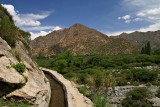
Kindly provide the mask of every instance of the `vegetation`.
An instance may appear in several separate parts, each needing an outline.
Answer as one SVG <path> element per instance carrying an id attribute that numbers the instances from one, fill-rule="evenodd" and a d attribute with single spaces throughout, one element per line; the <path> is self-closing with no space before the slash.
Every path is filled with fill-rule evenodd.
<path id="1" fill-rule="evenodd" d="M 156 96 L 160 98 L 160 87 L 157 91 L 157 92 Z"/>
<path id="2" fill-rule="evenodd" d="M 106 97 L 96 94 L 95 94 L 93 98 L 94 107 L 109 107 L 108 104 L 108 99 Z"/>
<path id="3" fill-rule="evenodd" d="M 100 107 L 108 103 L 107 100 L 107 96 L 103 93 L 106 93 L 108 87 L 120 86 L 129 85 L 135 85 L 146 84 L 147 86 L 152 85 L 160 85 L 158 74 L 160 74 L 160 70 L 158 69 L 154 69 L 150 68 L 150 69 L 145 68 L 145 67 L 150 66 L 156 66 L 158 67 L 160 63 L 160 55 L 154 54 L 149 55 L 145 54 L 120 55 L 112 56 L 100 56 L 96 55 L 88 56 L 74 56 L 68 51 L 63 53 L 62 53 L 55 56 L 46 57 L 42 55 L 40 56 L 35 57 L 36 60 L 39 65 L 39 66 L 49 68 L 57 71 L 63 75 L 66 78 L 80 85 L 79 90 L 83 94 L 88 97 L 94 102 L 95 106 Z M 139 104 L 137 100 L 136 101 L 131 99 L 129 99 L 129 101 L 124 100 L 123 102 L 124 106 L 131 102 L 132 103 Z M 142 105 L 148 105 L 148 107 L 150 107 L 150 104 L 146 103 L 145 100 L 140 100 L 138 101 L 142 101 Z M 142 91 L 137 89 L 136 89 L 134 90 L 137 94 Z M 145 93 L 145 89 L 141 89 L 144 91 Z M 140 98 L 141 96 L 136 95 Z"/>
<path id="4" fill-rule="evenodd" d="M 130 91 L 126 94 L 126 98 L 122 101 L 122 106 L 125 107 L 152 107 L 152 105 L 150 103 L 146 102 L 146 99 L 151 97 L 151 92 L 146 88 L 136 88 Z"/>
<path id="5" fill-rule="evenodd" d="M 12 65 L 14 69 L 18 72 L 22 74 L 25 70 L 26 66 L 22 63 L 20 63 Z"/>
<path id="6" fill-rule="evenodd" d="M 0 107 L 30 107 L 31 105 L 27 103 L 23 102 L 14 102 L 16 101 L 5 100 L 0 98 Z"/>
<path id="7" fill-rule="evenodd" d="M 152 66 L 159 66 L 160 60 L 160 56 L 158 55 L 149 55 L 143 54 L 131 55 L 127 55 L 107 56 L 100 56 L 96 55 L 92 56 L 74 56 L 68 51 L 55 56 L 45 57 L 46 56 L 36 57 L 36 60 L 40 66 L 48 68 L 53 69 L 64 75 L 66 78 L 71 80 L 79 84 L 85 84 L 95 88 L 107 87 L 117 85 L 125 85 L 129 82 L 134 85 L 136 83 L 146 83 L 159 84 L 158 77 L 158 75 L 160 72 L 159 70 L 149 70 L 141 68 L 141 67 Z"/>
<path id="8" fill-rule="evenodd" d="M 16 27 L 13 21 L 12 17 L 5 8 L 2 7 L 0 3 L 0 38 L 1 36 L 3 40 L 4 39 L 11 47 L 15 47 L 16 43 L 17 40 L 21 40 L 24 44 L 26 42 L 24 41 L 29 42 L 30 40 L 30 35 L 29 33 L 19 29 L 19 28 Z"/>
<path id="9" fill-rule="evenodd" d="M 150 42 L 146 42 L 148 43 L 145 45 L 146 46 L 142 48 L 141 52 L 142 54 L 146 54 L 150 55 L 151 53 L 151 49 Z"/>

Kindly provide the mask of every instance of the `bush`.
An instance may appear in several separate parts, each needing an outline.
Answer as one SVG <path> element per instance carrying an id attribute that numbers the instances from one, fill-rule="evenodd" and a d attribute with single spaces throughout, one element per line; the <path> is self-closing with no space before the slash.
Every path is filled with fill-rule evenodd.
<path id="1" fill-rule="evenodd" d="M 25 70 L 26 66 L 22 63 L 17 63 L 19 64 L 12 65 L 14 69 L 20 73 L 23 73 Z"/>
<path id="2" fill-rule="evenodd" d="M 107 98 L 101 95 L 97 94 L 96 93 L 93 97 L 93 99 L 94 107 L 107 107 L 108 106 L 108 102 Z"/>
<path id="3" fill-rule="evenodd" d="M 84 85 L 83 87 L 79 87 L 78 89 L 80 93 L 81 93 L 85 96 L 88 97 L 89 96 L 89 92 L 88 92 L 86 87 Z"/>
<path id="4" fill-rule="evenodd" d="M 18 102 L 7 100 L 1 99 L 0 97 L 0 107 L 29 107 L 32 106 L 28 103 L 24 102 Z"/>
<path id="5" fill-rule="evenodd" d="M 14 53 L 15 56 L 18 61 L 21 61 L 21 55 L 18 50 L 15 50 Z"/>
<path id="6" fill-rule="evenodd" d="M 146 98 L 147 99 L 151 97 L 151 93 L 148 89 L 144 87 L 139 87 L 141 88 L 135 88 L 127 93 L 126 96 L 126 98 L 124 100 L 123 99 L 121 103 L 123 107 L 152 107 L 150 103 L 146 102 Z"/>
<path id="7" fill-rule="evenodd" d="M 141 69 L 137 69 L 135 70 L 131 70 L 123 71 L 124 74 L 127 80 L 135 81 L 140 82 L 149 82 L 156 81 L 158 78 L 158 72 L 153 70 L 152 71 Z"/>
<path id="8" fill-rule="evenodd" d="M 77 83 L 82 84 L 87 84 L 88 82 L 89 75 L 85 73 L 83 73 L 79 75 L 78 78 Z"/>
<path id="9" fill-rule="evenodd" d="M 160 98 L 160 87 L 157 91 L 157 92 L 156 96 Z"/>
<path id="10" fill-rule="evenodd" d="M 103 73 L 99 72 L 95 74 L 94 77 L 95 87 L 98 88 L 99 88 L 103 85 L 104 77 Z"/>

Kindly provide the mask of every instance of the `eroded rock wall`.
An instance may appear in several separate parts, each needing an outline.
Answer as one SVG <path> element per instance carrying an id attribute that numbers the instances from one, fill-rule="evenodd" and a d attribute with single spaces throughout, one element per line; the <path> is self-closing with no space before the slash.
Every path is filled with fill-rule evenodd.
<path id="1" fill-rule="evenodd" d="M 4 84 L 14 88 L 9 92 L 2 92 L 0 89 L 0 95 L 7 98 L 15 98 L 23 100 L 35 105 L 39 107 L 48 107 L 49 102 L 50 98 L 51 91 L 50 90 L 50 85 L 47 79 L 42 71 L 38 69 L 37 65 L 36 65 L 28 54 L 29 52 L 21 41 L 17 41 L 16 43 L 16 47 L 14 48 L 12 48 L 7 44 L 8 43 L 1 38 L 0 39 L 0 78 L 1 88 L 3 85 Z M 13 67 L 14 64 L 18 64 L 16 63 L 23 63 L 26 67 L 24 72 L 22 73 L 17 72 Z"/>

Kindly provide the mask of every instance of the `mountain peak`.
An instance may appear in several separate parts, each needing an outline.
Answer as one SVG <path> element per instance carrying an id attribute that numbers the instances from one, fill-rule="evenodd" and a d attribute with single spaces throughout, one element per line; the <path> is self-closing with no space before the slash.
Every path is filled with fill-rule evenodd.
<path id="1" fill-rule="evenodd" d="M 88 27 L 79 23 L 77 23 L 70 27 L 71 28 L 80 28 L 78 29 L 87 28 L 88 30 Z"/>
<path id="2" fill-rule="evenodd" d="M 80 24 L 81 23 L 77 23 L 72 26 L 70 27 L 80 27 L 78 26 L 83 27 L 84 27 L 84 25 Z M 87 26 L 85 26 L 85 27 L 86 27 Z"/>

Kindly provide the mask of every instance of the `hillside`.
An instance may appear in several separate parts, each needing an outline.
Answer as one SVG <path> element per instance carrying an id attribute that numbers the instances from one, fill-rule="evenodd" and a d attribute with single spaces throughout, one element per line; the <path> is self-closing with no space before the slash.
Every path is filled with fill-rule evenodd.
<path id="1" fill-rule="evenodd" d="M 133 52 L 138 48 L 127 41 L 121 38 L 122 39 L 116 38 L 116 39 L 108 37 L 108 36 L 97 31 L 80 24 L 76 24 L 68 28 L 63 30 L 55 31 L 45 36 L 36 38 L 36 39 L 31 42 L 32 49 L 34 54 L 36 55 L 42 53 L 46 55 L 51 55 L 63 52 L 67 50 L 69 50 L 75 55 L 86 55 L 101 54 L 105 55 L 110 54 L 114 55 L 115 54 L 121 54 L 126 53 L 124 54 L 129 54 Z"/>
<path id="2" fill-rule="evenodd" d="M 12 19 L 12 16 L 8 13 L 6 9 L 4 9 L 0 4 L 0 106 L 3 107 L 30 107 L 34 105 L 38 107 L 48 107 L 50 98 L 50 87 L 49 82 L 45 82 L 47 79 L 44 75 L 42 71 L 38 69 L 37 65 L 35 63 L 31 58 L 31 51 L 29 45 L 30 38 L 30 34 L 16 27 Z"/>
<path id="3" fill-rule="evenodd" d="M 117 37 L 122 38 L 123 38 L 127 40 L 133 44 L 137 45 L 138 46 L 142 47 L 146 44 L 144 43 L 147 43 L 149 40 L 151 44 L 151 47 L 153 50 L 160 49 L 160 41 L 159 43 L 160 39 L 160 29 L 159 31 L 151 32 L 152 31 L 144 32 L 134 32 L 129 34 L 123 33 Z"/>

